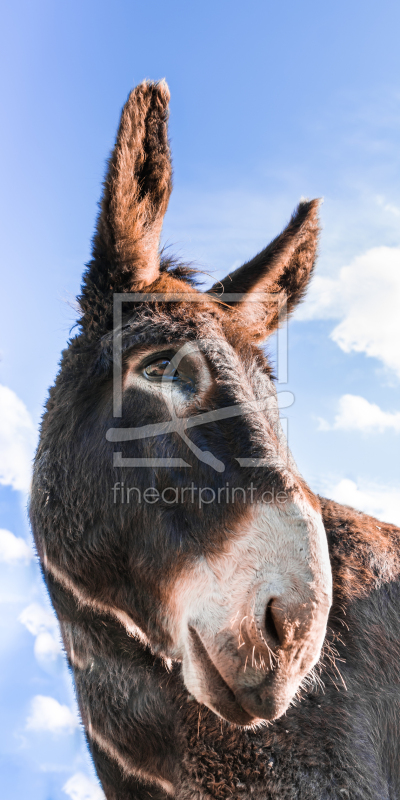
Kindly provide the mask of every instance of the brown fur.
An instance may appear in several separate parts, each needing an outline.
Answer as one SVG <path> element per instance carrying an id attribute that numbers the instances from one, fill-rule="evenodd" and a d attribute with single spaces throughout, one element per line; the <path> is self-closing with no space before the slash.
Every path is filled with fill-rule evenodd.
<path id="1" fill-rule="evenodd" d="M 400 574 L 400 530 L 395 526 L 377 520 L 351 508 L 321 498 L 324 522 L 327 533 L 335 537 L 335 547 L 333 567 L 334 584 L 336 598 L 347 601 L 368 596 L 372 590 L 378 588 L 383 584 L 397 581 Z M 336 560 L 340 565 L 340 570 L 334 570 Z"/>

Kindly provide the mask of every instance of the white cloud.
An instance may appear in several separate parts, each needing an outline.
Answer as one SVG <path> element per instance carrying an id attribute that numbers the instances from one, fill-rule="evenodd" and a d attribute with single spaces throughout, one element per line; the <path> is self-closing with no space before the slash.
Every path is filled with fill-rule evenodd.
<path id="1" fill-rule="evenodd" d="M 53 613 L 37 603 L 32 603 L 20 613 L 19 620 L 28 630 L 35 637 L 34 652 L 36 658 L 41 665 L 45 667 L 50 663 L 55 661 L 62 652 L 59 628 L 57 620 Z"/>
<path id="2" fill-rule="evenodd" d="M 19 616 L 19 620 L 28 630 L 32 635 L 36 636 L 41 633 L 46 632 L 50 630 L 56 632 L 58 629 L 57 619 L 53 613 L 37 603 L 32 603 L 23 610 Z"/>
<path id="3" fill-rule="evenodd" d="M 36 658 L 40 664 L 45 665 L 49 662 L 54 662 L 63 651 L 60 640 L 54 636 L 49 632 L 42 632 L 36 637 L 34 647 L 34 653 Z"/>
<path id="4" fill-rule="evenodd" d="M 390 203 L 386 202 L 384 197 L 382 196 L 378 196 L 377 199 L 378 205 L 380 205 L 383 209 L 383 210 L 395 215 L 396 216 L 400 217 L 400 208 Z"/>
<path id="5" fill-rule="evenodd" d="M 344 430 L 355 430 L 368 432 L 375 431 L 381 432 L 390 429 L 398 433 L 400 432 L 400 412 L 385 412 L 376 404 L 371 403 L 361 396 L 346 394 L 341 397 L 339 401 L 339 411 L 335 418 L 333 425 L 331 425 L 321 418 L 319 421 L 319 430 L 339 429 Z"/>
<path id="6" fill-rule="evenodd" d="M 11 486 L 15 489 L 25 492 L 29 492 L 32 467 L 31 465 L 34 453 L 37 435 L 32 419 L 25 405 L 10 388 L 0 385 L 0 484 Z"/>
<path id="7" fill-rule="evenodd" d="M 388 487 L 362 482 L 358 485 L 353 480 L 347 479 L 342 479 L 335 485 L 328 490 L 326 494 L 337 502 L 354 507 L 383 521 L 398 525 L 400 525 L 400 488 Z"/>
<path id="8" fill-rule="evenodd" d="M 20 561 L 28 562 L 33 558 L 34 554 L 32 549 L 23 538 L 17 537 L 11 532 L 5 529 L 0 529 L 0 562 L 12 563 L 16 563 Z"/>
<path id="9" fill-rule="evenodd" d="M 72 733 L 79 725 L 79 720 L 77 714 L 66 705 L 62 705 L 52 697 L 38 695 L 33 698 L 31 705 L 31 715 L 28 717 L 26 727 L 28 730 L 41 731 L 48 731 L 54 733 Z"/>
<path id="10" fill-rule="evenodd" d="M 73 800 L 105 800 L 104 794 L 100 786 L 81 772 L 77 772 L 71 777 L 63 787 L 63 791 Z"/>
<path id="11" fill-rule="evenodd" d="M 378 358 L 400 377 L 400 248 L 383 246 L 371 249 L 356 258 L 347 266 L 342 267 L 336 279 L 317 275 L 310 288 L 308 297 L 296 314 L 297 320 L 326 319 L 330 318 L 341 320 L 331 333 L 331 337 L 344 352 L 363 352 L 368 356 Z"/>

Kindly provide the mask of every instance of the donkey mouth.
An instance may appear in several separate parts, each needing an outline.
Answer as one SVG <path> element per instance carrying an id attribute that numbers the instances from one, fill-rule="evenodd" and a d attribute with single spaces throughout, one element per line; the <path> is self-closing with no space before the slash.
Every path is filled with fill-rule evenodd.
<path id="1" fill-rule="evenodd" d="M 200 701 L 209 707 L 226 720 L 240 726 L 244 726 L 249 725 L 254 722 L 254 715 L 248 713 L 242 706 L 237 699 L 235 695 L 223 678 L 211 659 L 198 634 L 194 627 L 189 626 L 190 640 L 192 653 L 197 667 L 201 674 L 201 683 L 202 687 L 206 687 L 206 693 L 207 697 L 202 697 Z"/>
<path id="2" fill-rule="evenodd" d="M 195 666 L 195 678 L 196 688 L 187 686 L 193 695 L 194 694 L 199 702 L 203 703 L 227 721 L 240 726 L 246 726 L 264 721 L 272 722 L 284 714 L 297 690 L 299 681 L 293 676 L 283 674 L 279 676 L 274 672 L 267 673 L 258 685 L 238 686 L 234 692 L 224 679 L 212 660 L 198 633 L 194 627 L 189 627 L 192 662 Z"/>

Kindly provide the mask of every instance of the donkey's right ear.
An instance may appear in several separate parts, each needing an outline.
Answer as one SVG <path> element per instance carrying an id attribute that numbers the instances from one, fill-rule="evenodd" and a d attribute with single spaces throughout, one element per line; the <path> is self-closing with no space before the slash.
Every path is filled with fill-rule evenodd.
<path id="1" fill-rule="evenodd" d="M 113 292 L 139 291 L 153 282 L 158 277 L 160 264 L 159 249 L 160 234 L 172 186 L 172 171 L 167 131 L 169 90 L 165 81 L 154 83 L 146 80 L 132 91 L 123 109 L 115 146 L 109 161 L 93 245 L 92 258 L 83 279 L 82 292 L 79 301 L 83 314 L 80 323 L 87 332 L 102 328 L 110 324 L 110 306 Z"/>
<path id="2" fill-rule="evenodd" d="M 303 297 L 311 277 L 315 261 L 319 234 L 318 209 L 320 200 L 301 201 L 290 221 L 282 233 L 254 258 L 213 286 L 209 292 L 218 295 L 225 305 L 231 305 L 231 317 L 245 327 L 252 338 L 262 340 L 273 332 L 286 315 L 290 314 Z"/>

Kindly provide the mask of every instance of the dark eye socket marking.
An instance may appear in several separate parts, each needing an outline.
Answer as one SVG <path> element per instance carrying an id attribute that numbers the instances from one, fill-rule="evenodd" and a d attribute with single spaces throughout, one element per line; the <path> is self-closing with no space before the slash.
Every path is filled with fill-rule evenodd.
<path id="1" fill-rule="evenodd" d="M 176 368 L 171 363 L 174 353 L 153 356 L 146 361 L 141 370 L 142 374 L 147 380 L 158 383 L 166 382 L 171 383 L 175 383 L 181 389 L 186 392 L 194 393 L 196 390 L 196 381 L 194 372 L 190 369 L 190 365 L 187 359 L 184 359 L 185 363 Z"/>

